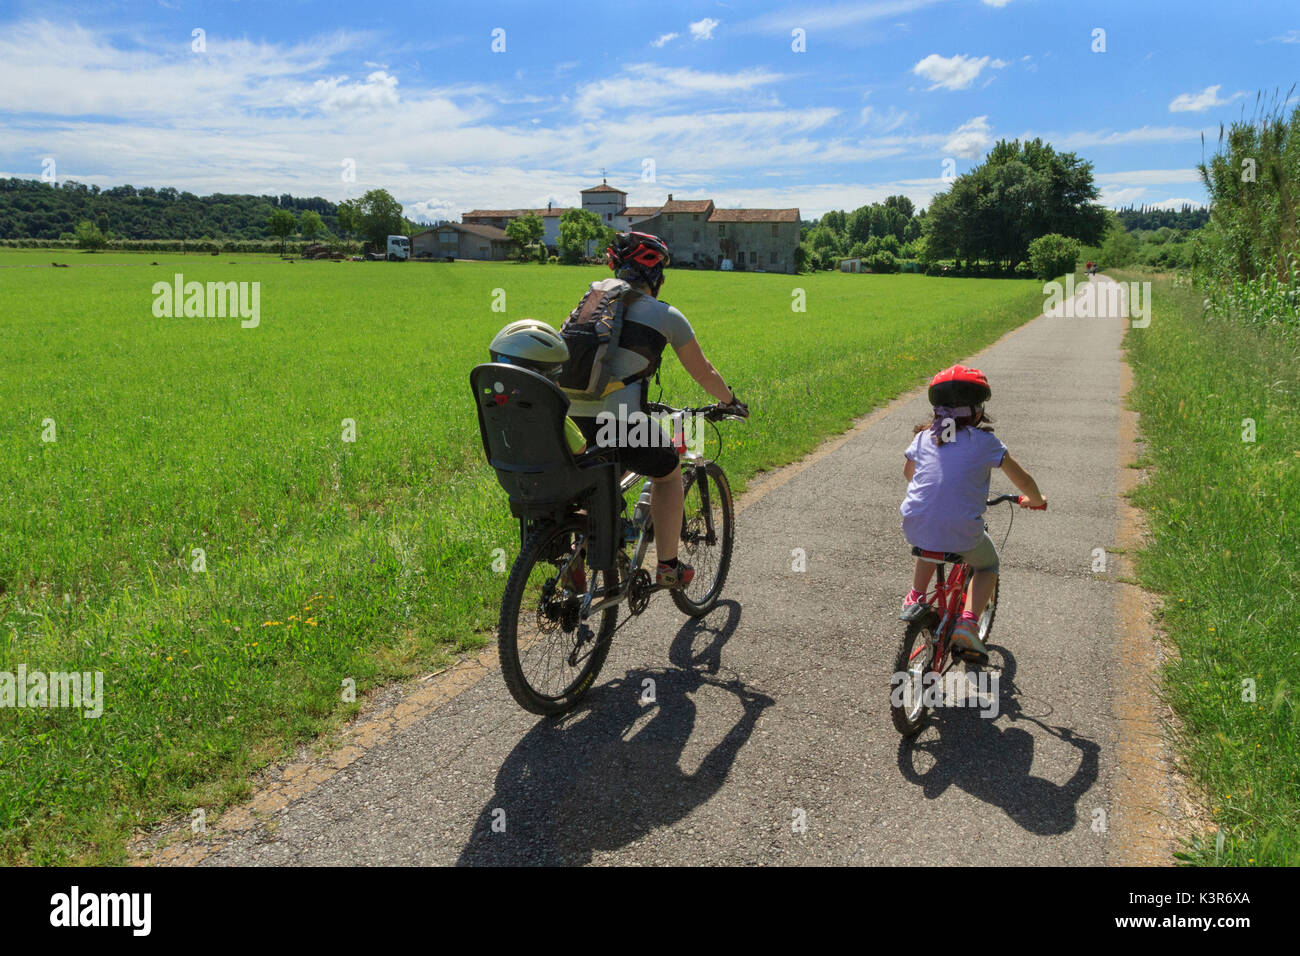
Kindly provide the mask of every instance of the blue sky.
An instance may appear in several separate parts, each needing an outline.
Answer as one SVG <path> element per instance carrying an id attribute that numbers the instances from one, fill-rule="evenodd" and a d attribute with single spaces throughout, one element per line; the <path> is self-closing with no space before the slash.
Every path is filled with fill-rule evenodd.
<path id="1" fill-rule="evenodd" d="M 997 138 L 1040 136 L 1093 162 L 1106 204 L 1203 202 L 1194 167 L 1221 124 L 1253 110 L 1257 90 L 1288 89 L 1300 76 L 1300 6 L 1295 3 L 1057 2 L 1050 0 L 891 0 L 784 3 L 403 3 L 187 2 L 70 4 L 42 1 L 0 3 L 0 174 L 36 178 L 50 156 L 60 178 L 99 184 L 169 185 L 188 190 L 324 196 L 336 202 L 375 187 L 389 188 L 413 219 L 456 219 L 467 209 L 577 204 L 579 189 L 599 182 L 602 167 L 634 205 L 657 205 L 666 198 L 712 198 L 721 206 L 799 207 L 805 219 L 904 192 L 921 206 L 944 187 L 945 160 L 959 173 L 973 166 Z M 1094 30 L 1104 30 L 1105 52 L 1094 52 Z M 794 30 L 803 30 L 804 51 L 795 51 Z"/>

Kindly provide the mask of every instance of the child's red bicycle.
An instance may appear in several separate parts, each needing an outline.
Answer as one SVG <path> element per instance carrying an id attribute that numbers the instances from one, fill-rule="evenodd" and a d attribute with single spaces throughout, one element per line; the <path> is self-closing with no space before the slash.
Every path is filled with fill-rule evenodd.
<path id="1" fill-rule="evenodd" d="M 900 617 L 907 625 L 898 650 L 891 685 L 891 715 L 896 729 L 905 736 L 914 736 L 924 728 L 928 711 L 927 694 L 942 686 L 942 677 L 958 660 L 976 662 L 951 644 L 951 636 L 965 606 L 967 586 L 973 572 L 959 554 L 927 551 L 913 547 L 912 554 L 936 564 L 935 588 Z M 996 614 L 1001 577 L 978 623 L 978 637 L 986 646 Z M 988 501 L 987 506 L 992 507 L 1005 502 L 1019 504 L 1024 497 L 1016 494 L 1002 494 Z M 952 571 L 945 576 L 946 564 L 952 564 Z"/>

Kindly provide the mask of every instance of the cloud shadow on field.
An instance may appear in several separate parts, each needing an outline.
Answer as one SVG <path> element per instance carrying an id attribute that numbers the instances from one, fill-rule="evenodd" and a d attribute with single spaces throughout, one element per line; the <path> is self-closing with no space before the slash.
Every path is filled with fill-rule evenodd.
<path id="1" fill-rule="evenodd" d="M 494 793 L 480 813 L 457 865 L 576 865 L 590 862 L 595 851 L 614 850 L 680 820 L 720 790 L 741 748 L 747 743 L 763 711 L 775 702 L 733 677 L 720 679 L 723 647 L 738 625 L 742 610 L 735 601 L 723 601 L 708 619 L 688 619 L 673 640 L 669 653 L 672 668 L 635 670 L 593 688 L 576 711 L 557 719 L 541 719 L 519 742 L 498 771 Z M 732 694 L 740 711 L 733 725 L 703 745 L 691 739 L 696 730 L 696 694 Z M 655 703 L 642 703 L 643 683 L 648 677 L 655 682 Z M 492 831 L 504 810 L 505 832 Z M 707 747 L 701 761 L 693 755 Z M 697 766 L 688 773 L 683 764 Z"/>
<path id="2" fill-rule="evenodd" d="M 984 719 L 976 708 L 940 708 L 931 712 L 931 724 L 918 739 L 900 741 L 897 761 L 904 779 L 920 786 L 926 799 L 935 800 L 953 785 L 998 808 L 1026 831 L 1041 835 L 1063 834 L 1074 829 L 1078 822 L 1077 802 L 1098 779 L 1100 746 L 1092 739 L 1076 735 L 1070 728 L 1052 726 L 1024 712 L 1014 681 L 1016 666 L 1012 652 L 995 644 L 990 647 L 1002 661 L 998 719 Z M 1035 745 L 1052 737 L 1079 750 L 1079 765 L 1064 785 L 1031 774 Z M 1026 721 L 1039 727 L 1047 736 L 1014 726 L 1016 721 Z"/>

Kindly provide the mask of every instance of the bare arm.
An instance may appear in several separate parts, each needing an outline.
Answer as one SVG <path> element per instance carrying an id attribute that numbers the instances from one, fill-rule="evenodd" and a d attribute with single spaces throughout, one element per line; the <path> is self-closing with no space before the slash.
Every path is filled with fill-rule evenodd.
<path id="1" fill-rule="evenodd" d="M 1024 503 L 1024 507 L 1040 508 L 1046 505 L 1046 500 L 1041 494 L 1035 481 L 1010 454 L 1006 452 L 1000 466 L 1008 478 L 1029 500 Z"/>
<path id="2" fill-rule="evenodd" d="M 903 473 L 906 480 L 911 481 L 915 472 L 915 462 L 910 459 L 905 459 L 905 464 L 903 469 Z"/>
<path id="3" fill-rule="evenodd" d="M 697 339 L 693 338 L 688 343 L 675 349 L 678 358 L 685 369 L 697 383 L 717 401 L 727 404 L 734 402 L 734 394 L 702 351 Z"/>

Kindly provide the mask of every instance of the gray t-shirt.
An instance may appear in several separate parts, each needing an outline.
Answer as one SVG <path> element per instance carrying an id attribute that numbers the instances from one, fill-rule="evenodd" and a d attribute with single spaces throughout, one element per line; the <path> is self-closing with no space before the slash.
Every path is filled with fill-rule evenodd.
<path id="1" fill-rule="evenodd" d="M 676 349 L 688 344 L 695 336 L 688 320 L 679 310 L 648 295 L 641 295 L 629 307 L 624 317 L 624 326 L 620 336 L 620 343 L 634 342 L 642 343 L 662 341 Z M 638 380 L 598 401 L 572 401 L 568 414 L 574 418 L 595 418 L 601 411 L 608 411 L 621 418 L 630 412 L 641 410 L 645 386 L 644 380 Z M 648 368 L 650 363 L 642 354 L 620 347 L 614 354 L 610 366 L 613 379 L 623 380 Z M 634 323 L 642 328 L 633 328 Z"/>

